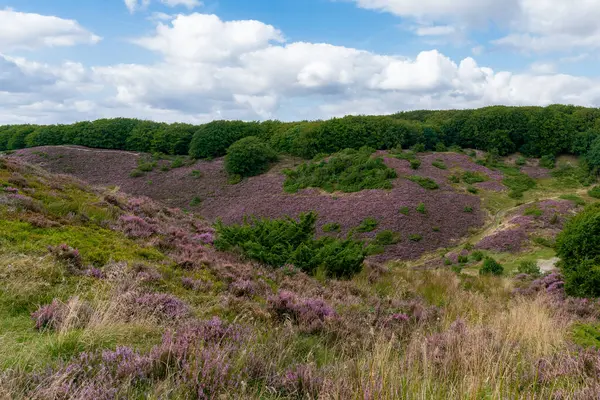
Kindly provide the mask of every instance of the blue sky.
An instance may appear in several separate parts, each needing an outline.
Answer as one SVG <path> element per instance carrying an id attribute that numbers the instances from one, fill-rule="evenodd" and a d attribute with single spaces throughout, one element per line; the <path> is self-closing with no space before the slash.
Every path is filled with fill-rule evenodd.
<path id="1" fill-rule="evenodd" d="M 600 85 L 595 66 L 600 38 L 600 2 L 568 5 L 563 0 L 453 0 L 203 0 L 107 0 L 99 1 L 53 0 L 0 0 L 0 123 L 58 123 L 105 117 L 125 116 L 168 121 L 202 122 L 214 119 L 313 119 L 352 114 L 389 113 L 406 109 L 478 107 L 493 104 L 531 104 L 570 103 L 591 106 L 600 106 Z"/>

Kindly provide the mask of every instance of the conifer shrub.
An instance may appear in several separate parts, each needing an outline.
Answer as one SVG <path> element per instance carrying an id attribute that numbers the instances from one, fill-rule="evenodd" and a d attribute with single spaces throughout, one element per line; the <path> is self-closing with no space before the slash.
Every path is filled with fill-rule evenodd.
<path id="1" fill-rule="evenodd" d="M 439 188 L 439 186 L 433 179 L 425 177 L 418 176 L 414 175 L 416 176 L 410 176 L 408 179 L 418 184 L 425 189 L 430 190 L 435 190 Z"/>
<path id="2" fill-rule="evenodd" d="M 384 246 L 393 245 L 399 243 L 401 239 L 401 237 L 399 233 L 391 231 L 392 230 L 384 230 L 382 231 L 377 233 L 376 237 L 375 238 L 375 243 Z"/>
<path id="3" fill-rule="evenodd" d="M 386 166 L 381 157 L 373 158 L 374 148 L 363 147 L 359 150 L 347 149 L 333 155 L 329 158 L 302 164 L 294 170 L 286 170 L 287 179 L 284 184 L 284 190 L 290 193 L 295 193 L 302 189 L 311 187 L 323 189 L 328 192 L 340 191 L 350 193 L 370 189 L 392 189 L 392 180 L 397 177 L 395 170 Z"/>
<path id="4" fill-rule="evenodd" d="M 503 274 L 504 272 L 504 267 L 491 257 L 487 257 L 484 261 L 483 265 L 479 271 L 480 275 L 492 275 L 499 276 Z"/>
<path id="5" fill-rule="evenodd" d="M 263 173 L 267 171 L 270 165 L 278 159 L 276 152 L 266 143 L 257 137 L 251 136 L 239 140 L 230 146 L 227 151 L 227 155 L 225 159 L 225 169 L 231 175 L 239 175 L 243 177 L 255 176 Z"/>
<path id="6" fill-rule="evenodd" d="M 292 218 L 272 219 L 245 218 L 242 224 L 225 225 L 219 220 L 215 225 L 217 236 L 215 247 L 220 250 L 238 249 L 243 254 L 249 258 L 268 265 L 281 268 L 287 265 L 292 265 L 310 274 L 314 274 L 319 269 L 324 270 L 331 277 L 349 277 L 361 271 L 366 254 L 366 248 L 363 242 L 355 240 L 326 237 L 314 239 L 317 216 L 315 212 L 300 214 L 297 220 Z"/>

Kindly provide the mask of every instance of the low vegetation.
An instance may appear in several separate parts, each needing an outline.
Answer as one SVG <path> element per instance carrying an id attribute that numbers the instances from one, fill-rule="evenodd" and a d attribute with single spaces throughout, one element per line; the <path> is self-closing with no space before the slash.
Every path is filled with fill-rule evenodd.
<path id="1" fill-rule="evenodd" d="M 408 177 L 409 180 L 416 183 L 425 189 L 430 190 L 434 190 L 439 189 L 439 186 L 433 179 L 414 175 L 415 176 L 412 176 Z"/>
<path id="2" fill-rule="evenodd" d="M 258 175 L 268 170 L 269 166 L 278 159 L 277 155 L 273 149 L 267 144 L 261 141 L 259 138 L 250 136 L 242 139 L 236 142 L 228 148 L 225 160 L 225 169 L 231 175 L 237 175 L 246 177 Z"/>
<path id="3" fill-rule="evenodd" d="M 385 165 L 381 157 L 372 158 L 374 150 L 369 148 L 362 148 L 358 150 L 348 149 L 333 155 L 324 160 L 305 163 L 294 170 L 285 171 L 287 178 L 284 184 L 284 188 L 287 192 L 294 193 L 301 189 L 313 187 L 323 189 L 329 192 L 339 191 L 344 192 L 356 192 L 367 189 L 392 189 L 392 180 L 397 177 L 396 172 Z"/>

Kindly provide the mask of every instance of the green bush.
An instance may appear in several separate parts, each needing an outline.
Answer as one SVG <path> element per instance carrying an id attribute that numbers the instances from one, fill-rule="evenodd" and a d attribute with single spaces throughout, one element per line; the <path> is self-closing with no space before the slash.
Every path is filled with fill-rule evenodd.
<path id="1" fill-rule="evenodd" d="M 365 233 L 374 231 L 378 227 L 379 223 L 375 218 L 370 217 L 366 218 L 365 218 L 357 228 L 357 232 Z"/>
<path id="2" fill-rule="evenodd" d="M 260 124 L 255 122 L 229 121 L 213 121 L 198 128 L 194 134 L 190 144 L 189 151 L 190 156 L 197 158 L 211 158 L 223 156 L 227 153 L 227 149 L 236 142 L 243 138 L 251 136 L 260 136 L 261 130 Z"/>
<path id="3" fill-rule="evenodd" d="M 399 212 L 404 215 L 409 215 L 410 211 L 409 207 L 408 207 L 405 206 L 400 208 Z"/>
<path id="4" fill-rule="evenodd" d="M 526 274 L 531 275 L 536 277 L 541 275 L 541 271 L 536 262 L 532 261 L 522 261 L 517 268 L 517 272 L 521 274 Z"/>
<path id="5" fill-rule="evenodd" d="M 270 165 L 278 159 L 277 155 L 271 147 L 256 137 L 250 136 L 240 140 L 231 145 L 227 151 L 227 155 L 225 159 L 225 169 L 231 175 L 239 175 L 243 177 L 255 176 L 267 171 Z"/>
<path id="6" fill-rule="evenodd" d="M 473 213 L 473 207 L 469 206 L 465 206 L 463 211 L 466 213 Z"/>
<path id="7" fill-rule="evenodd" d="M 415 242 L 419 242 L 423 239 L 422 235 L 418 234 L 410 234 L 409 236 L 409 240 Z"/>
<path id="8" fill-rule="evenodd" d="M 439 188 L 439 186 L 433 179 L 414 175 L 407 178 L 410 180 L 418 184 L 422 187 L 428 190 L 435 190 Z"/>
<path id="9" fill-rule="evenodd" d="M 546 168 L 549 169 L 554 169 L 556 166 L 556 159 L 554 155 L 546 155 L 541 158 L 539 163 L 540 167 Z"/>
<path id="10" fill-rule="evenodd" d="M 522 198 L 524 193 L 529 190 L 534 188 L 536 186 L 536 182 L 532 178 L 525 174 L 516 171 L 509 170 L 504 172 L 506 176 L 502 182 L 504 185 L 510 189 L 509 197 L 514 198 Z"/>
<path id="11" fill-rule="evenodd" d="M 416 158 L 409 160 L 410 161 L 410 165 L 413 170 L 418 170 L 420 167 L 422 163 L 420 159 Z"/>
<path id="12" fill-rule="evenodd" d="M 584 206 L 586 205 L 586 201 L 582 198 L 576 195 L 568 194 L 570 195 L 562 195 L 561 194 L 560 199 L 571 201 L 575 203 L 576 205 L 580 206 Z"/>
<path id="13" fill-rule="evenodd" d="M 467 189 L 468 192 L 473 194 L 477 194 L 479 191 L 476 187 L 472 186 L 468 186 Z"/>
<path id="14" fill-rule="evenodd" d="M 581 213 L 570 220 L 561 234 L 557 238 L 556 246 L 557 254 L 561 259 L 559 265 L 565 280 L 565 289 L 569 295 L 584 297 L 600 297 L 600 204 L 594 204 L 589 206 Z"/>
<path id="15" fill-rule="evenodd" d="M 595 198 L 600 199 L 600 186 L 596 186 L 594 187 L 588 191 L 588 195 L 591 197 Z"/>
<path id="16" fill-rule="evenodd" d="M 543 211 L 536 206 L 533 206 L 526 209 L 525 208 L 524 214 L 525 216 L 529 216 L 540 217 L 543 215 Z"/>
<path id="17" fill-rule="evenodd" d="M 416 211 L 422 214 L 426 214 L 427 212 L 426 208 L 424 203 L 419 203 L 417 207 L 416 206 Z"/>
<path id="18" fill-rule="evenodd" d="M 499 276 L 503 274 L 504 273 L 504 269 L 502 265 L 497 262 L 497 261 L 490 257 L 487 257 L 484 261 L 483 265 L 479 271 L 480 275 L 494 275 Z"/>
<path id="19" fill-rule="evenodd" d="M 450 175 L 448 178 L 448 179 L 451 183 L 455 183 L 456 184 L 460 183 L 460 177 L 459 177 L 455 175 Z"/>
<path id="20" fill-rule="evenodd" d="M 139 169 L 135 169 L 131 171 L 129 175 L 130 177 L 135 178 L 141 177 L 145 175 L 145 173 Z"/>
<path id="21" fill-rule="evenodd" d="M 516 159 L 515 164 L 518 166 L 522 166 L 526 165 L 527 161 L 526 157 L 520 156 Z"/>
<path id="22" fill-rule="evenodd" d="M 462 180 L 467 184 L 472 185 L 476 183 L 486 182 L 489 178 L 484 174 L 477 172 L 476 172 L 467 171 L 462 174 Z"/>
<path id="23" fill-rule="evenodd" d="M 316 240 L 314 239 L 317 216 L 314 212 L 299 215 L 298 221 L 291 218 L 275 219 L 268 219 L 246 218 L 242 224 L 225 225 L 219 220 L 215 225 L 217 236 L 215 247 L 220 250 L 229 250 L 237 248 L 246 256 L 262 263 L 276 267 L 282 267 L 287 264 L 291 264 L 310 274 L 322 269 L 331 277 L 349 277 L 361 271 L 366 254 L 366 248 L 362 242 L 353 240 L 342 240 L 337 238 L 327 237 Z"/>
<path id="24" fill-rule="evenodd" d="M 348 149 L 333 155 L 329 159 L 316 162 L 304 163 L 294 170 L 286 170 L 287 179 L 284 184 L 284 188 L 287 192 L 294 193 L 301 189 L 312 187 L 318 187 L 330 192 L 338 191 L 347 192 L 356 192 L 368 189 L 392 189 L 392 180 L 397 177 L 396 171 L 386 166 L 382 158 L 372 158 L 373 148 L 362 148 L 358 150 Z"/>
<path id="25" fill-rule="evenodd" d="M 439 169 L 445 170 L 448 168 L 442 160 L 434 160 L 436 161 L 432 162 L 432 166 L 433 166 Z"/>
<path id="26" fill-rule="evenodd" d="M 482 261 L 484 258 L 484 253 L 480 251 L 474 251 L 470 256 L 473 261 L 478 262 Z"/>
<path id="27" fill-rule="evenodd" d="M 401 234 L 397 233 L 390 230 L 384 230 L 377 233 L 374 242 L 379 245 L 385 246 L 397 244 L 401 241 Z"/>
<path id="28" fill-rule="evenodd" d="M 323 224 L 322 230 L 327 233 L 334 232 L 339 232 L 341 231 L 341 227 L 339 223 L 328 223 L 324 225 Z"/>

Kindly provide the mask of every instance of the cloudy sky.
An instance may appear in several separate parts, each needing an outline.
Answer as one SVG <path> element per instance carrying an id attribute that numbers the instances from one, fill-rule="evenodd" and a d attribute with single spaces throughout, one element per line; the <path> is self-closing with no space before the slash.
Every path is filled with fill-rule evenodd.
<path id="1" fill-rule="evenodd" d="M 60 123 L 119 116 L 167 121 L 204 122 L 215 119 L 313 119 L 352 114 L 382 114 L 403 110 L 477 107 L 494 104 L 521 105 L 544 105 L 556 102 L 600 107 L 600 73 L 597 67 L 600 43 L 600 0 L 331 0 L 0 0 L 0 123 Z"/>

